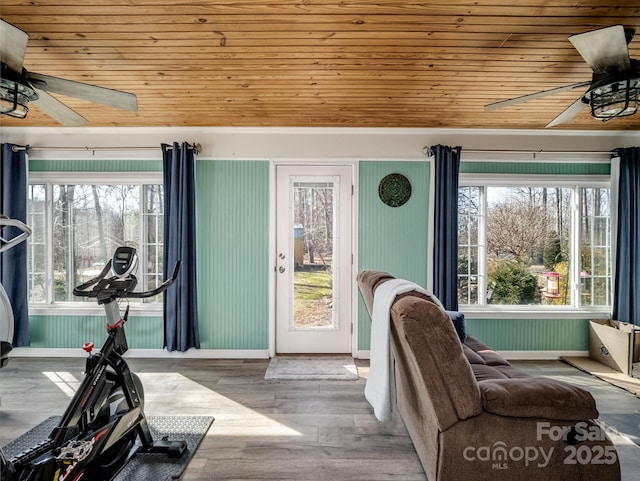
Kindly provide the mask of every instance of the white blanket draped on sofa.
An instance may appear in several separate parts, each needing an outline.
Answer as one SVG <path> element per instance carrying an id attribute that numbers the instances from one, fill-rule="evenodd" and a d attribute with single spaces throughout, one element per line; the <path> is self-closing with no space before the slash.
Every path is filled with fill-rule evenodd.
<path id="1" fill-rule="evenodd" d="M 369 374 L 365 388 L 365 397 L 374 409 L 374 414 L 379 421 L 385 422 L 391 420 L 392 408 L 392 397 L 394 382 L 390 351 L 390 309 L 395 299 L 399 295 L 413 290 L 431 296 L 434 302 L 440 303 L 434 296 L 415 283 L 400 279 L 392 279 L 382 284 L 376 289 L 373 303 L 370 348 L 370 367 Z"/>

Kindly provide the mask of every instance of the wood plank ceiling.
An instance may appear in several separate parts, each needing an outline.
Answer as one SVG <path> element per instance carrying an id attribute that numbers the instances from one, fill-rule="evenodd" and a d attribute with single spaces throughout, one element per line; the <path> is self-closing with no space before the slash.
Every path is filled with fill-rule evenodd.
<path id="1" fill-rule="evenodd" d="M 128 112 L 57 96 L 90 121 L 89 126 L 288 126 L 536 129 L 544 126 L 581 94 L 576 90 L 494 112 L 483 111 L 486 103 L 590 79 L 591 70 L 566 38 L 570 35 L 616 24 L 636 28 L 638 35 L 630 45 L 631 57 L 640 59 L 640 2 L 592 0 L 469 0 L 422 2 L 398 0 L 220 0 L 1 0 L 0 17 L 30 33 L 25 62 L 27 70 L 133 92 L 138 96 L 139 112 Z M 640 128 L 640 114 L 604 123 L 591 119 L 586 111 L 570 123 L 553 129 L 634 130 Z M 24 121 L 2 116 L 3 126 L 54 126 L 58 124 L 33 107 Z"/>

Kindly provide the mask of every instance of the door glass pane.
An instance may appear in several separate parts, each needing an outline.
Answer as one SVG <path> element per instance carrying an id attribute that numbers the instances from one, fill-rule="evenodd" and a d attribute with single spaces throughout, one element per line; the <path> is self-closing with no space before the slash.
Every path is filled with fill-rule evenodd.
<path id="1" fill-rule="evenodd" d="M 335 237 L 334 214 L 334 192 L 338 181 L 308 177 L 303 180 L 298 178 L 293 183 L 293 211 L 294 223 L 292 231 L 294 251 L 293 319 L 292 323 L 294 329 L 317 328 L 334 328 L 334 243 Z"/>

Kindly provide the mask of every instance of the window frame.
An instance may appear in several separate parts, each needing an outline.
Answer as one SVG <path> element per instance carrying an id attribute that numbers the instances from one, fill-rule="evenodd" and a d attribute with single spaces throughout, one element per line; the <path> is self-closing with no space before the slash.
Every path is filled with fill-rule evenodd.
<path id="1" fill-rule="evenodd" d="M 28 172 L 28 186 L 35 184 L 45 185 L 45 237 L 47 241 L 45 256 L 47 292 L 47 298 L 45 302 L 29 302 L 29 315 L 104 315 L 104 308 L 94 303 L 55 301 L 53 293 L 53 252 L 51 240 L 53 239 L 53 185 L 76 185 L 80 184 L 91 185 L 157 185 L 163 185 L 163 175 L 162 171 L 152 172 L 70 172 L 66 171 L 44 172 Z M 162 315 L 163 309 L 162 301 L 152 303 L 130 303 L 130 310 L 133 315 L 147 317 L 153 317 Z M 141 236 L 144 229 L 144 225 L 141 230 Z M 27 212 L 28 219 L 31 214 Z"/>
<path id="2" fill-rule="evenodd" d="M 572 192 L 571 221 L 570 229 L 572 258 L 571 263 L 572 280 L 571 284 L 572 296 L 572 304 L 567 306 L 541 305 L 460 304 L 459 308 L 468 318 L 483 319 L 557 319 L 583 319 L 607 317 L 611 315 L 612 306 L 580 306 L 578 302 L 579 292 L 575 279 L 579 279 L 580 269 L 579 255 L 580 251 L 580 237 L 579 188 L 608 188 L 613 196 L 610 175 L 570 175 L 554 176 L 542 174 L 477 174 L 471 173 L 459 175 L 459 187 L 483 187 L 480 194 L 482 224 L 479 228 L 479 235 L 484 236 L 479 240 L 478 267 L 478 275 L 482 282 L 478 287 L 479 292 L 486 292 L 486 268 L 487 264 L 486 251 L 486 187 L 553 187 L 570 188 Z M 611 224 L 610 250 L 613 255 L 613 224 Z M 610 213 L 610 221 L 613 222 L 613 213 Z"/>

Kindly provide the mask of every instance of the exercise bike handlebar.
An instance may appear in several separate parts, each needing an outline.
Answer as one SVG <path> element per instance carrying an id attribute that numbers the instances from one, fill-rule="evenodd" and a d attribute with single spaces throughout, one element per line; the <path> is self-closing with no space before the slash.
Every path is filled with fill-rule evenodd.
<path id="1" fill-rule="evenodd" d="M 176 281 L 181 267 L 181 261 L 177 261 L 174 267 L 171 277 L 166 280 L 161 284 L 153 290 L 140 292 L 133 292 L 129 293 L 129 297 L 138 298 L 146 298 L 155 296 L 163 292 Z"/>
<path id="2" fill-rule="evenodd" d="M 22 222 L 16 219 L 9 218 L 3 215 L 0 215 L 0 229 L 7 227 L 15 227 L 21 231 L 19 234 L 9 239 L 5 239 L 0 234 L 0 252 L 6 251 L 24 241 L 32 234 L 32 230 Z"/>
<path id="3" fill-rule="evenodd" d="M 122 296 L 118 295 L 117 297 L 139 298 L 147 298 L 155 296 L 163 292 L 176 281 L 181 265 L 181 261 L 177 261 L 171 276 L 156 288 L 148 291 L 130 291 L 125 288 L 120 287 L 118 283 L 124 281 L 116 276 L 104 279 L 111 269 L 112 261 L 109 260 L 99 275 L 78 286 L 73 289 L 73 294 L 82 297 L 97 297 L 108 288 L 122 292 Z M 132 275 L 131 278 L 136 278 Z"/>

